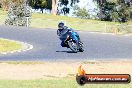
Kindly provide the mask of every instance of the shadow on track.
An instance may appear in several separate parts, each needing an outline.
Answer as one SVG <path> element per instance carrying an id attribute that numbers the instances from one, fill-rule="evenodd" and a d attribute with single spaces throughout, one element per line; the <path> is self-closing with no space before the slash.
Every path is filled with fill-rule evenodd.
<path id="1" fill-rule="evenodd" d="M 55 52 L 60 52 L 71 53 L 76 53 L 72 51 L 57 51 Z"/>

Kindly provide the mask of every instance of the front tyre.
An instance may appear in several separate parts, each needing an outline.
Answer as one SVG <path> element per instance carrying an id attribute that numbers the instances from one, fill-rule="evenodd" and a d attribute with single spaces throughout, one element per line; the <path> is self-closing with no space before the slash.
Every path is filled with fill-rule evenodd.
<path id="1" fill-rule="evenodd" d="M 79 52 L 83 52 L 85 50 L 83 48 L 79 48 Z"/>
<path id="2" fill-rule="evenodd" d="M 69 41 L 68 44 L 71 50 L 75 53 L 79 52 L 78 51 L 78 47 L 76 43 L 72 41 Z"/>
<path id="3" fill-rule="evenodd" d="M 83 45 L 80 41 L 79 43 L 79 52 L 83 52 L 84 50 Z"/>

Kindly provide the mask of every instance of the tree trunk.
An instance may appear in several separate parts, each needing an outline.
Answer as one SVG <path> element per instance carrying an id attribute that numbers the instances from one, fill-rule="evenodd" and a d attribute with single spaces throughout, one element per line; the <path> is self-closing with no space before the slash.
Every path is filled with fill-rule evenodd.
<path id="1" fill-rule="evenodd" d="M 52 0 L 52 14 L 56 15 L 57 13 L 57 0 Z"/>
<path id="2" fill-rule="evenodd" d="M 43 8 L 41 8 L 41 12 L 43 13 Z"/>

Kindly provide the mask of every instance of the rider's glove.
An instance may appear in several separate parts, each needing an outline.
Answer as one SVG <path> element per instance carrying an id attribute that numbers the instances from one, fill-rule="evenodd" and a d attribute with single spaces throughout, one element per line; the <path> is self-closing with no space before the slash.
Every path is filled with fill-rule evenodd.
<path id="1" fill-rule="evenodd" d="M 60 36 L 61 34 L 61 33 L 58 29 L 57 31 L 57 35 Z"/>

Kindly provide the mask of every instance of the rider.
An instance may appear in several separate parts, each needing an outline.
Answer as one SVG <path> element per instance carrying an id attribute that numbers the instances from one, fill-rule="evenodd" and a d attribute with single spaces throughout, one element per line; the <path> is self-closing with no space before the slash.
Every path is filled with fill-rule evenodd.
<path id="1" fill-rule="evenodd" d="M 65 45 L 65 40 L 68 34 L 67 35 L 68 32 L 67 31 L 72 32 L 75 34 L 71 36 L 74 38 L 72 39 L 74 39 L 79 42 L 81 42 L 80 39 L 79 34 L 78 36 L 77 32 L 74 32 L 75 31 L 71 28 L 69 28 L 66 26 L 65 25 L 63 22 L 60 22 L 58 25 L 57 35 L 59 36 L 61 41 L 62 41 L 61 44 L 62 47 L 67 47 L 66 43 Z M 77 40 L 77 38 L 78 38 L 78 39 Z"/>

